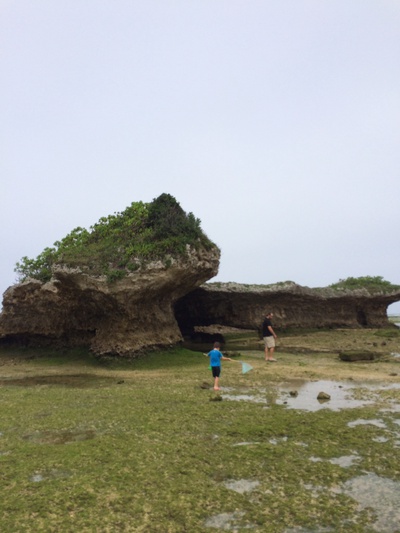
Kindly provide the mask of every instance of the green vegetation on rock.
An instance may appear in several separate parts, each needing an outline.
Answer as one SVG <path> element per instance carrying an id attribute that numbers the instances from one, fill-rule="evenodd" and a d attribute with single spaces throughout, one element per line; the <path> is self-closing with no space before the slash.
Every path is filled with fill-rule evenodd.
<path id="1" fill-rule="evenodd" d="M 76 228 L 60 241 L 55 242 L 53 247 L 48 247 L 33 260 L 25 256 L 16 265 L 15 269 L 21 282 L 30 277 L 47 282 L 51 277 L 52 266 L 56 264 L 82 268 L 94 275 L 106 275 L 111 282 L 125 276 L 127 272 L 137 270 L 149 261 L 160 260 L 168 267 L 171 263 L 171 258 L 181 257 L 186 253 L 187 245 L 196 249 L 203 248 L 208 249 L 214 245 L 201 230 L 200 220 L 191 213 L 186 214 L 174 197 L 164 193 L 150 203 L 134 202 L 122 212 L 102 218 L 88 230 L 80 227 Z"/>
<path id="2" fill-rule="evenodd" d="M 341 290 L 350 290 L 365 289 L 371 292 L 386 292 L 384 293 L 400 290 L 400 285 L 395 285 L 388 281 L 384 280 L 382 276 L 365 276 L 357 278 L 349 277 L 345 279 L 338 280 L 340 281 L 329 286 L 331 288 Z"/>

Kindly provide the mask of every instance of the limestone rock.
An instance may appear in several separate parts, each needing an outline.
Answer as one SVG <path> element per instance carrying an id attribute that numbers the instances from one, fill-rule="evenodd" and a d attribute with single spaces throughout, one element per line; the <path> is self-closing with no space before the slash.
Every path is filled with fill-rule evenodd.
<path id="1" fill-rule="evenodd" d="M 209 249 L 195 249 L 188 247 L 186 256 L 171 260 L 167 267 L 161 262 L 154 262 L 113 282 L 108 281 L 106 276 L 93 276 L 79 268 L 69 268 L 59 265 L 54 266 L 51 280 L 46 283 L 32 279 L 11 287 L 4 293 L 2 313 L 0 317 L 0 342 L 44 346 L 88 346 L 98 355 L 134 355 L 151 348 L 173 345 L 183 340 L 174 313 L 174 304 L 180 298 L 217 274 L 219 265 L 220 251 L 215 245 Z"/>
<path id="2" fill-rule="evenodd" d="M 317 397 L 318 400 L 330 400 L 331 398 L 331 397 L 328 393 L 322 392 L 320 392 Z"/>
<path id="3" fill-rule="evenodd" d="M 387 308 L 390 304 L 400 300 L 400 290 L 387 293 L 369 293 L 366 289 L 350 290 L 336 290 L 329 288 L 319 288 L 313 289 L 290 282 L 280 283 L 273 285 L 246 285 L 235 283 L 214 283 L 205 284 L 186 295 L 178 301 L 175 307 L 176 316 L 181 329 L 186 334 L 191 334 L 195 326 L 208 326 L 215 324 L 245 329 L 259 330 L 266 311 L 272 311 L 274 315 L 273 324 L 277 327 L 305 328 L 376 327 L 391 327 L 387 315 Z"/>

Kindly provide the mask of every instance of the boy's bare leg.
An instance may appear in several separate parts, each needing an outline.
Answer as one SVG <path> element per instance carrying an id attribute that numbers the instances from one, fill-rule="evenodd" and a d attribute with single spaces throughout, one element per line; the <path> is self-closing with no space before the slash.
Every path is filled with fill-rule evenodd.
<path id="1" fill-rule="evenodd" d="M 215 377 L 214 382 L 214 390 L 220 390 L 218 384 L 219 386 L 219 378 L 217 377 Z"/>

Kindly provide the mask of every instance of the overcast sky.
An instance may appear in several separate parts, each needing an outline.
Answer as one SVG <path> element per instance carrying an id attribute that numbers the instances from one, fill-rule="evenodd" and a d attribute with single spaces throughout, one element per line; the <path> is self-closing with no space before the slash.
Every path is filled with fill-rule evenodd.
<path id="1" fill-rule="evenodd" d="M 15 265 L 23 256 L 34 257 L 78 226 L 88 228 L 101 217 L 123 210 L 134 201 L 150 201 L 164 192 L 174 195 L 184 210 L 201 219 L 203 230 L 222 250 L 219 274 L 213 281 L 265 284 L 289 280 L 311 287 L 322 287 L 351 276 L 379 275 L 400 285 L 399 207 L 400 191 L 400 1 L 389 0 L 0 0 L 0 165 L 1 181 L 0 238 L 1 251 L 0 294 L 16 281 Z M 400 312 L 400 303 L 388 309 Z"/>

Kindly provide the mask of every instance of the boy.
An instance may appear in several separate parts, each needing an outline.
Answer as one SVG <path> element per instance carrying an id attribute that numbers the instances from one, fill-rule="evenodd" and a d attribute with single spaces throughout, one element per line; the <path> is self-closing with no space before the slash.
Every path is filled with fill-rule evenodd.
<path id="1" fill-rule="evenodd" d="M 214 391 L 220 390 L 218 384 L 219 386 L 219 379 L 221 371 L 221 360 L 227 361 L 231 361 L 233 360 L 227 357 L 224 357 L 220 351 L 220 343 L 215 341 L 213 349 L 207 355 L 210 359 L 210 363 L 212 374 L 214 378 Z"/>

